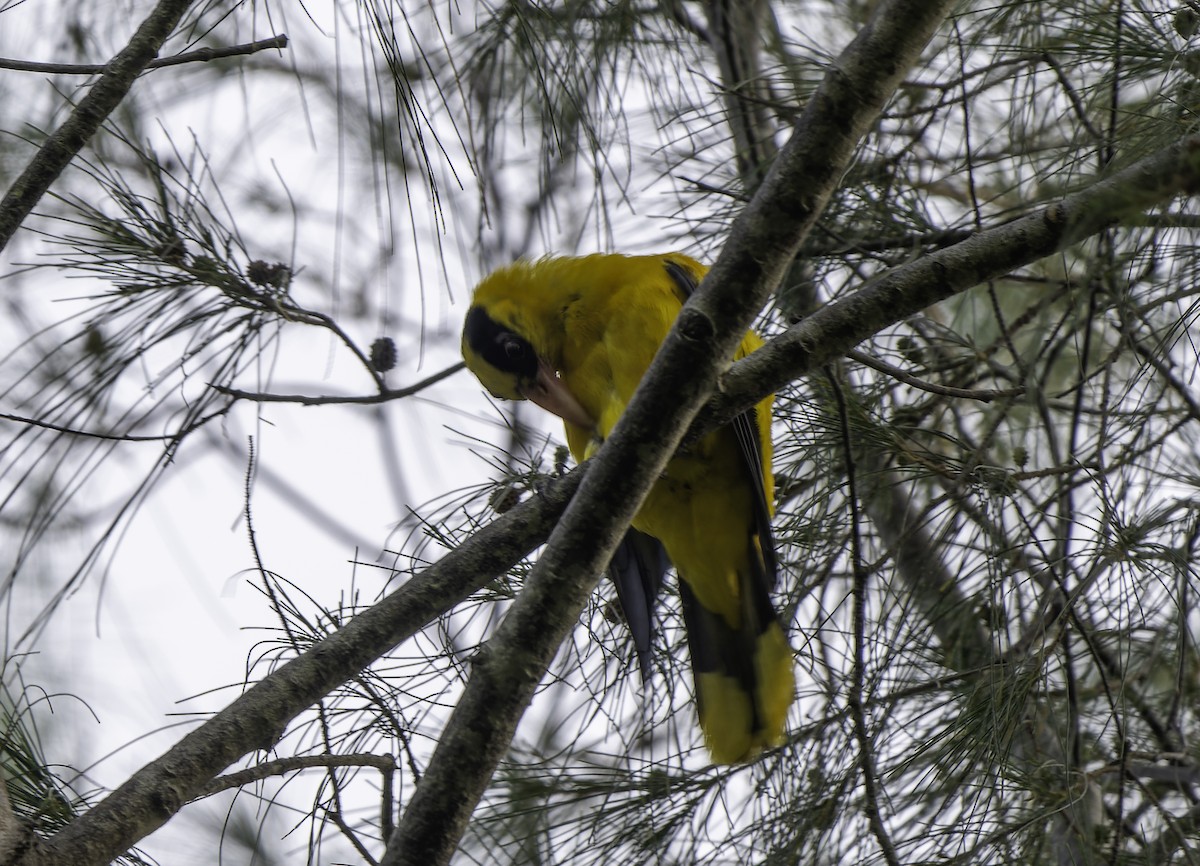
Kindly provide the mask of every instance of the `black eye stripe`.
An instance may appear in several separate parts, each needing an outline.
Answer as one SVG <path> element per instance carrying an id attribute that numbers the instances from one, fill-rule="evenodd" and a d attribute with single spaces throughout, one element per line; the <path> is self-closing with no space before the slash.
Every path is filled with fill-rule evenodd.
<path id="1" fill-rule="evenodd" d="M 530 343 L 522 337 L 491 319 L 481 307 L 476 306 L 469 309 L 464 326 L 464 338 L 468 346 L 486 362 L 500 371 L 513 374 L 523 380 L 532 380 L 537 376 L 538 359 Z"/>

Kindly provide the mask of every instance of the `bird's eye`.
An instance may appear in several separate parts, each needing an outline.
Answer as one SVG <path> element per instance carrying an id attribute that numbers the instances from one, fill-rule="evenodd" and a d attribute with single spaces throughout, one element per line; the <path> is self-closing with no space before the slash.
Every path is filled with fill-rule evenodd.
<path id="1" fill-rule="evenodd" d="M 479 306 L 473 306 L 468 313 L 464 324 L 463 341 L 469 364 L 475 359 L 521 381 L 531 380 L 537 377 L 539 361 L 535 350 L 528 340 L 512 329 L 512 325 L 495 321 Z"/>

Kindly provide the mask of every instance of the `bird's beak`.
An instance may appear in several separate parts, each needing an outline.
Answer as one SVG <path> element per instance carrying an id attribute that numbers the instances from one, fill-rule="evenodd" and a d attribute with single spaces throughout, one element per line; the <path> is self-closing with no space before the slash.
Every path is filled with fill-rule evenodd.
<path id="1" fill-rule="evenodd" d="M 569 423 L 589 431 L 594 429 L 595 422 L 557 375 L 553 368 L 545 360 L 539 360 L 537 377 L 533 384 L 521 387 L 521 393 L 525 398 Z"/>

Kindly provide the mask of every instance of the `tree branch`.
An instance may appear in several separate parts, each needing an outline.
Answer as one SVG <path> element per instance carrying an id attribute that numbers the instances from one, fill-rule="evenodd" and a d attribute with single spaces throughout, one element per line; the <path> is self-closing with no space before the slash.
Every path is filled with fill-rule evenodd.
<path id="1" fill-rule="evenodd" d="M 124 48 L 106 65 L 104 74 L 88 91 L 64 123 L 49 136 L 0 202 L 0 250 L 4 249 L 21 224 L 52 184 L 125 97 L 134 81 L 154 58 L 193 0 L 160 0 Z"/>
<path id="2" fill-rule="evenodd" d="M 708 22 L 708 42 L 716 58 L 721 77 L 728 124 L 732 132 L 735 159 L 744 190 L 751 193 L 757 187 L 762 175 L 775 155 L 774 126 L 769 123 L 765 107 L 768 94 L 761 63 L 761 47 L 764 43 L 763 32 L 773 11 L 764 0 L 709 0 L 704 4 Z"/>
<path id="3" fill-rule="evenodd" d="M 824 306 L 744 360 L 734 364 L 722 378 L 717 394 L 696 422 L 688 442 L 704 431 L 728 422 L 748 406 L 838 358 L 879 331 L 942 300 L 1053 254 L 1127 218 L 1137 217 L 1147 208 L 1166 204 L 1174 196 L 1200 189 L 1200 136 L 1189 136 L 1032 214 L 972 235 L 964 241 L 895 268 L 850 296 Z"/>
<path id="4" fill-rule="evenodd" d="M 905 71 L 916 59 L 952 3 L 926 0 L 895 0 L 879 4 L 875 15 L 830 70 L 756 195 L 739 217 L 717 262 L 681 313 L 613 433 L 605 443 L 530 574 L 522 592 L 482 654 L 382 861 L 385 866 L 433 866 L 448 863 L 553 654 L 577 617 L 622 534 L 699 411 L 751 321 L 780 280 L 835 187 L 862 134 L 869 129 Z"/>
<path id="5" fill-rule="evenodd" d="M 181 806 L 200 795 L 220 771 L 252 751 L 271 749 L 293 718 L 491 579 L 510 568 L 542 542 L 587 470 L 581 467 L 544 487 L 538 494 L 476 532 L 468 541 L 312 648 L 263 679 L 157 759 L 136 772 L 126 783 L 46 842 L 44 858 L 31 856 L 15 862 L 21 866 L 68 863 L 78 866 L 103 866 L 167 821 Z"/>
<path id="6" fill-rule="evenodd" d="M 15 862 L 18 858 L 31 852 L 44 857 L 41 841 L 30 827 L 24 825 L 14 812 L 9 794 L 6 774 L 0 766 L 0 862 L 5 863 Z"/>

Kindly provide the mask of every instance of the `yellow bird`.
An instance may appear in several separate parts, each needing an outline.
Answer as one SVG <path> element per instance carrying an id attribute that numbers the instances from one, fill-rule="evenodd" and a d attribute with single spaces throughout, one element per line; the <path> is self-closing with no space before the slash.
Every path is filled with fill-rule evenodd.
<path id="1" fill-rule="evenodd" d="M 711 433 L 673 457 L 632 523 L 637 530 L 658 540 L 676 568 L 695 681 L 700 724 L 713 759 L 721 764 L 745 761 L 782 740 L 787 710 L 794 697 L 793 655 L 769 598 L 777 576 L 770 520 L 773 510 L 770 425 L 771 396 L 727 426 Z M 678 254 L 635 256 L 602 254 L 521 261 L 492 273 L 477 286 L 465 322 L 462 347 L 466 364 L 492 395 L 506 400 L 527 399 L 564 419 L 567 442 L 576 460 L 583 461 L 609 434 L 626 407 L 683 304 L 708 270 L 694 259 Z M 621 601 L 640 653 L 649 649 L 649 610 L 661 574 L 643 578 L 653 585 L 632 590 L 618 579 Z M 747 332 L 734 357 L 740 359 L 763 344 L 755 333 Z M 632 553 L 646 571 L 645 547 L 626 545 L 626 559 Z"/>

